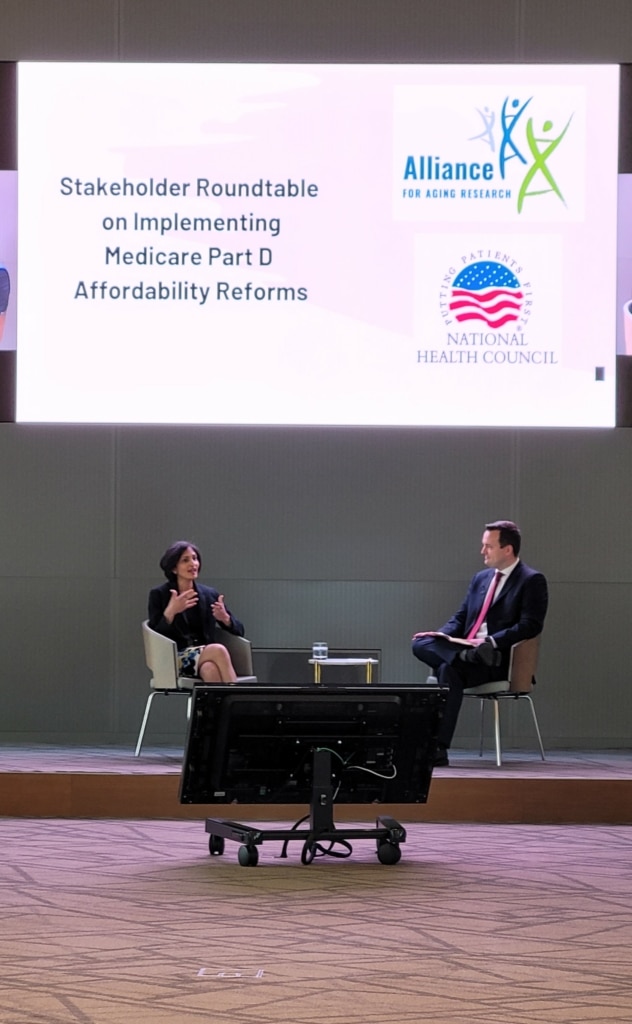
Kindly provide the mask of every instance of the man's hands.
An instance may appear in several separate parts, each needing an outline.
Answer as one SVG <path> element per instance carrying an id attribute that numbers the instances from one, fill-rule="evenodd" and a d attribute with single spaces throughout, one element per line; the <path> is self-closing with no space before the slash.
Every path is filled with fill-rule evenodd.
<path id="1" fill-rule="evenodd" d="M 465 640 L 466 639 L 451 636 L 439 631 L 422 631 L 414 634 L 411 640 L 427 637 L 443 637 L 446 639 L 455 643 L 460 643 L 470 647 L 477 647 L 488 639 L 487 637 L 474 638 Z"/>

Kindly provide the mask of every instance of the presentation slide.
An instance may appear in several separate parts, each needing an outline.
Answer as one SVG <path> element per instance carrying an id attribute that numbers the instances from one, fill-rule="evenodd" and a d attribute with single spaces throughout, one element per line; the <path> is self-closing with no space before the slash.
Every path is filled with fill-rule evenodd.
<path id="1" fill-rule="evenodd" d="M 617 323 L 617 159 L 619 72 L 618 66 L 487 66 L 23 63 L 18 66 L 17 421 L 28 422 L 613 427 Z"/>
<path id="2" fill-rule="evenodd" d="M 0 352 L 15 350 L 17 334 L 15 301 L 12 293 L 17 274 L 17 172 L 0 169 Z"/>
<path id="3" fill-rule="evenodd" d="M 617 304 L 620 314 L 617 323 L 617 353 L 621 355 L 632 356 L 632 174 L 623 174 L 619 176 L 618 225 L 618 257 L 617 261 L 618 283 L 618 300 Z"/>

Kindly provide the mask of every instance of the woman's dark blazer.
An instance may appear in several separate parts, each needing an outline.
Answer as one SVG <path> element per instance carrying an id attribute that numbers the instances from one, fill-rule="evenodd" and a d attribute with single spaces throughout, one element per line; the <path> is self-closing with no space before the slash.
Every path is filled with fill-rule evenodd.
<path id="1" fill-rule="evenodd" d="M 179 651 L 192 644 L 184 612 L 176 615 L 172 623 L 167 622 L 163 614 L 170 600 L 173 587 L 170 582 L 150 590 L 148 604 L 148 623 L 150 628 L 176 642 Z M 218 637 L 218 630 L 224 630 L 240 636 L 244 636 L 244 625 L 226 609 L 231 618 L 230 625 L 225 626 L 215 620 L 212 614 L 212 605 L 220 596 L 218 590 L 196 582 L 194 586 L 198 594 L 199 600 L 198 604 L 201 620 L 202 636 L 198 639 L 205 644 L 221 642 L 221 633 Z"/>

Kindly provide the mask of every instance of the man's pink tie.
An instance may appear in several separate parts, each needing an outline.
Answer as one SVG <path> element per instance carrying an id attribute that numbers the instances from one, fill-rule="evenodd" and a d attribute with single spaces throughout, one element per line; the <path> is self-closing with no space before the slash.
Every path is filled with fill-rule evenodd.
<path id="1" fill-rule="evenodd" d="M 500 570 L 496 570 L 495 574 L 490 584 L 482 606 L 476 620 L 470 629 L 467 635 L 467 639 L 471 639 L 475 638 L 483 622 L 485 622 L 488 611 L 493 601 L 499 582 L 503 575 Z"/>

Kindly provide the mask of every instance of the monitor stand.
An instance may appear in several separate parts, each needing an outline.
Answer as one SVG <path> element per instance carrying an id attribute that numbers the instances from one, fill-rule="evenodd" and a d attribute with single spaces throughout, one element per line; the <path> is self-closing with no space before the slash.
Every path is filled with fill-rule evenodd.
<path id="1" fill-rule="evenodd" d="M 377 816 L 375 828 L 336 828 L 333 818 L 334 790 L 331 763 L 331 752 L 326 749 L 316 749 L 313 758 L 313 779 L 309 821 L 309 827 L 301 829 L 297 828 L 307 817 L 288 829 L 263 829 L 223 819 L 206 818 L 205 830 L 209 835 L 209 851 L 211 855 L 223 855 L 226 838 L 241 843 L 238 853 L 239 864 L 243 866 L 256 866 L 259 858 L 258 846 L 265 841 L 275 839 L 284 841 L 281 857 L 287 857 L 287 844 L 292 840 L 303 840 L 301 859 L 303 864 L 310 864 L 316 856 L 329 855 L 340 858 L 351 856 L 352 849 L 349 839 L 376 839 L 377 859 L 383 864 L 396 864 L 401 858 L 400 844 L 406 841 L 406 829 L 394 819 L 387 816 Z M 323 848 L 323 843 L 330 843 L 330 849 Z M 334 850 L 335 845 L 341 846 L 343 850 Z"/>

